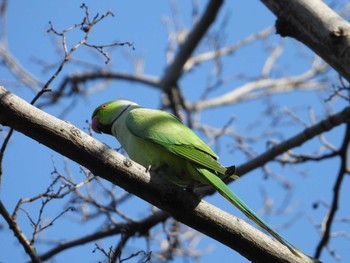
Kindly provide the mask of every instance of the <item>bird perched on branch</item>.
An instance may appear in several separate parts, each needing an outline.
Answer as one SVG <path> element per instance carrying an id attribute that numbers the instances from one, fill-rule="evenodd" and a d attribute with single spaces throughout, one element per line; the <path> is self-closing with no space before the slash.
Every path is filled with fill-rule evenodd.
<path id="1" fill-rule="evenodd" d="M 128 154 L 130 158 L 143 166 L 147 169 L 153 169 L 165 176 L 168 180 L 177 185 L 184 188 L 192 188 L 196 186 L 209 185 L 215 188 L 221 195 L 245 214 L 249 218 L 272 235 L 280 242 L 289 248 L 292 253 L 299 256 L 298 251 L 294 246 L 269 226 L 244 203 L 223 181 L 226 178 L 231 177 L 235 179 L 239 178 L 235 175 L 235 166 L 225 167 L 218 162 L 218 157 L 191 129 L 186 126 L 175 116 L 164 111 L 145 108 L 133 102 L 125 100 L 114 100 L 101 105 L 92 113 L 92 129 L 98 133 L 105 133 L 115 136 Z"/>

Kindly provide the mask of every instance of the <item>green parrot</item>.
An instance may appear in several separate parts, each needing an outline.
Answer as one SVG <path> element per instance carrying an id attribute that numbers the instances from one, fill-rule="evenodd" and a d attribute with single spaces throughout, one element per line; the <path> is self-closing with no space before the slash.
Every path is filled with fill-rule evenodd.
<path id="1" fill-rule="evenodd" d="M 98 133 L 105 133 L 115 136 L 127 153 L 131 159 L 148 169 L 153 169 L 164 176 L 173 183 L 183 188 L 191 188 L 196 186 L 209 185 L 213 187 L 225 198 L 245 214 L 249 218 L 272 235 L 280 242 L 289 248 L 292 253 L 299 256 L 298 251 L 294 246 L 269 226 L 244 203 L 223 181 L 226 177 L 231 177 L 235 179 L 235 166 L 224 167 L 217 161 L 218 157 L 191 129 L 186 126 L 175 116 L 169 113 L 159 110 L 144 108 L 133 102 L 125 100 L 115 100 L 103 104 L 96 108 L 92 115 L 92 122 L 91 126 L 94 131 Z"/>

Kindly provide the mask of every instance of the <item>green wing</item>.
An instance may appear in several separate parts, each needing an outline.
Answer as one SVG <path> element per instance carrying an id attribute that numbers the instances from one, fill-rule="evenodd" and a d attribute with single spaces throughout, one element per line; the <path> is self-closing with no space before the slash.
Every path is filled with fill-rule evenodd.
<path id="1" fill-rule="evenodd" d="M 150 141 L 165 149 L 202 167 L 224 175 L 227 169 L 217 162 L 218 157 L 196 134 L 173 115 L 162 111 L 143 108 L 138 108 L 130 111 L 126 120 L 126 124 L 128 129 L 132 134 L 148 141 Z"/>

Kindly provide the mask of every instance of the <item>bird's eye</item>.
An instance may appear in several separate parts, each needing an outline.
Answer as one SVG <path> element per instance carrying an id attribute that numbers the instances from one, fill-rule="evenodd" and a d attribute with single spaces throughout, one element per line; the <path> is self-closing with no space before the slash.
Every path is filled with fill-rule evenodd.
<path id="1" fill-rule="evenodd" d="M 107 104 L 103 104 L 102 106 L 101 104 L 101 109 L 105 109 L 109 106 Z"/>

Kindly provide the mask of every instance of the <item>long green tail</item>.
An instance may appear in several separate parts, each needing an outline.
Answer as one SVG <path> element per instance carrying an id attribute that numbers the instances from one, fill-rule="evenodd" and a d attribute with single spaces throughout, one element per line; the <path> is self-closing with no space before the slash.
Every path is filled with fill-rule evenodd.
<path id="1" fill-rule="evenodd" d="M 196 168 L 208 181 L 217 191 L 231 203 L 244 213 L 248 217 L 261 227 L 267 231 L 281 243 L 287 247 L 295 256 L 301 257 L 299 250 L 274 230 L 257 215 L 234 193 L 230 189 L 220 178 L 206 169 Z"/>

